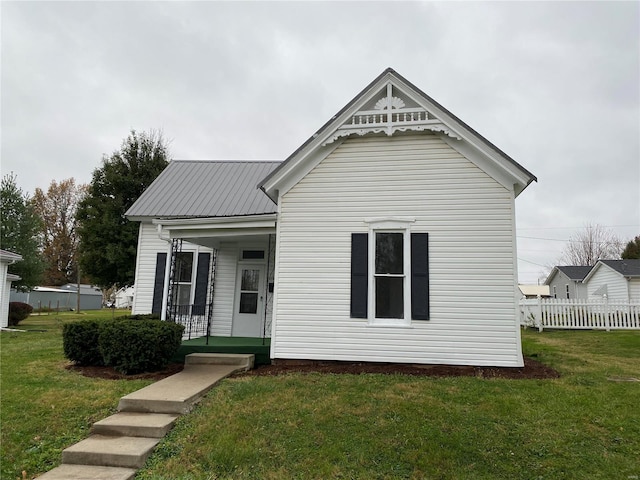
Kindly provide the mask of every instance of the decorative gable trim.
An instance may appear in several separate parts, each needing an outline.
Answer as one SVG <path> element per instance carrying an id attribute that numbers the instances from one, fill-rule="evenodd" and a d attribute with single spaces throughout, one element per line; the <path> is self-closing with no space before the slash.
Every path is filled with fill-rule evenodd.
<path id="1" fill-rule="evenodd" d="M 537 181 L 536 177 L 430 97 L 389 67 L 314 134 L 279 166 L 263 179 L 259 187 L 275 202 L 299 181 L 346 138 L 355 135 L 380 134 L 392 135 L 397 132 L 416 131 L 429 131 L 438 133 L 450 145 L 455 144 L 458 151 L 464 150 L 478 152 L 474 156 L 478 161 L 477 166 L 514 192 L 516 197 L 530 182 Z"/>
<path id="2" fill-rule="evenodd" d="M 355 135 L 362 136 L 368 134 L 384 133 L 390 137 L 397 132 L 417 131 L 416 132 L 426 131 L 441 132 L 457 140 L 463 140 L 460 135 L 447 126 L 422 106 L 410 107 L 399 95 L 403 95 L 389 80 L 386 85 L 386 94 L 380 97 L 372 109 L 365 109 L 357 111 L 324 142 L 322 146 L 328 145 L 340 138 Z"/>

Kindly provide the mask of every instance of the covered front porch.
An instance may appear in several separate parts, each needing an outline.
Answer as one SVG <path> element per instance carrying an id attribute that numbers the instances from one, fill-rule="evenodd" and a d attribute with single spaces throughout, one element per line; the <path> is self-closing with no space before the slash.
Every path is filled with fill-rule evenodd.
<path id="1" fill-rule="evenodd" d="M 154 221 L 161 236 L 169 241 L 171 246 L 167 256 L 162 301 L 162 319 L 182 324 L 185 328 L 180 356 L 197 352 L 228 353 L 254 353 L 258 363 L 269 363 L 269 354 L 271 330 L 271 314 L 274 290 L 275 254 L 275 215 L 261 215 L 238 218 L 159 220 Z"/>

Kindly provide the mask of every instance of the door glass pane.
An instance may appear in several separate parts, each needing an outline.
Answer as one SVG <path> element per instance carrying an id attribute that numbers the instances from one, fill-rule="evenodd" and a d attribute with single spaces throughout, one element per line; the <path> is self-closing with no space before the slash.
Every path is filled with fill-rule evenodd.
<path id="1" fill-rule="evenodd" d="M 173 291 L 173 305 L 189 305 L 190 301 L 191 285 L 189 284 L 178 284 Z"/>
<path id="2" fill-rule="evenodd" d="M 376 318 L 403 318 L 404 314 L 403 299 L 404 299 L 403 290 L 403 277 L 375 277 L 376 303 Z"/>
<path id="3" fill-rule="evenodd" d="M 403 233 L 376 233 L 376 246 L 375 269 L 375 274 L 403 274 Z"/>
<path id="4" fill-rule="evenodd" d="M 252 291 L 257 292 L 259 289 L 259 270 L 255 269 L 243 269 L 242 271 L 241 290 L 246 291 Z"/>
<path id="5" fill-rule="evenodd" d="M 241 293 L 240 300 L 239 313 L 253 314 L 257 313 L 258 293 Z"/>

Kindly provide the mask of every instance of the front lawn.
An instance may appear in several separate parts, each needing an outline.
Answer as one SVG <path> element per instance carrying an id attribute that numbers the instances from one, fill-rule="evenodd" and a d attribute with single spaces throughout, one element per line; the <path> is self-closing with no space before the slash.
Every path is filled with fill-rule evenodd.
<path id="1" fill-rule="evenodd" d="M 17 328 L 27 332 L 1 332 L 0 337 L 0 378 L 1 384 L 0 411 L 1 433 L 0 456 L 0 478 L 10 480 L 21 478 L 23 470 L 29 479 L 60 464 L 62 450 L 86 437 L 92 423 L 115 412 L 120 397 L 150 384 L 150 380 L 118 381 L 87 378 L 65 369 L 68 363 L 62 352 L 62 323 L 90 318 L 97 319 L 107 319 L 127 313 L 104 310 L 88 312 L 34 315 L 20 323 Z"/>
<path id="2" fill-rule="evenodd" d="M 631 479 L 640 477 L 640 382 L 630 380 L 640 378 L 640 332 L 528 331 L 523 333 L 524 353 L 559 370 L 563 377 L 551 380 L 512 380 L 466 377 L 444 378 L 373 375 L 290 374 L 276 377 L 240 376 L 222 381 L 191 414 L 183 417 L 137 476 L 138 480 L 339 478 L 350 479 Z M 90 424 L 113 413 L 121 396 L 149 384 L 149 380 L 121 381 L 86 378 L 65 369 L 61 337 L 62 323 L 82 318 L 112 318 L 112 312 L 33 316 L 20 324 L 28 333 L 1 333 L 1 415 L 0 478 L 19 479 L 24 469 L 29 479 L 59 464 L 62 449 L 88 436 Z"/>
<path id="3" fill-rule="evenodd" d="M 551 380 L 521 380 L 483 379 L 468 377 L 444 378 L 368 375 L 291 374 L 279 377 L 239 377 L 225 380 L 221 386 L 213 390 L 193 414 L 182 418 L 173 432 L 163 441 L 137 479 L 318 479 L 333 478 L 356 479 L 624 479 L 640 478 L 640 383 L 627 380 L 640 377 L 640 332 L 527 332 L 523 334 L 524 353 L 561 371 L 562 378 Z"/>

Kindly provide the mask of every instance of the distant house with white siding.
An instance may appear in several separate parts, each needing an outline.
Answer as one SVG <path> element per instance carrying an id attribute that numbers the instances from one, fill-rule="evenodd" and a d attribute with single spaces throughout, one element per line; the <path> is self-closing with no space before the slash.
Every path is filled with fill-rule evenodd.
<path id="1" fill-rule="evenodd" d="M 4 328 L 8 326 L 8 318 L 10 298 L 11 284 L 14 281 L 20 280 L 19 276 L 9 273 L 8 270 L 9 265 L 23 260 L 22 256 L 16 253 L 6 250 L 0 249 L 0 328 Z"/>
<path id="2" fill-rule="evenodd" d="M 628 259 L 626 260 L 599 260 L 584 279 L 584 283 L 586 283 L 589 298 L 602 298 L 605 294 L 609 300 L 626 302 L 633 301 L 640 301 L 640 259 Z"/>
<path id="3" fill-rule="evenodd" d="M 562 299 L 586 299 L 588 295 L 586 284 L 584 282 L 585 277 L 591 270 L 592 266 L 555 266 L 550 273 L 545 281 L 545 285 L 549 286 L 550 294 L 551 298 Z"/>
<path id="4" fill-rule="evenodd" d="M 171 162 L 126 214 L 140 224 L 133 313 L 155 313 L 181 322 L 185 317 L 207 316 L 212 336 L 271 337 L 271 358 L 473 365 L 522 366 L 518 306 L 515 216 L 515 199 L 536 177 L 391 68 L 387 69 L 283 162 Z"/>

